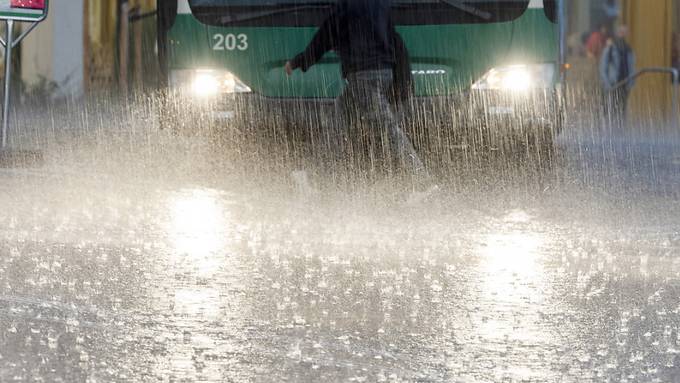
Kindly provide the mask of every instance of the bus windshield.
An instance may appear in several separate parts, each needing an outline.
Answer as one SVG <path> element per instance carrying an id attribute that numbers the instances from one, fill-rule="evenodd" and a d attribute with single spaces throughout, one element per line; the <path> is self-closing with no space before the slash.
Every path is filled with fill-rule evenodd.
<path id="1" fill-rule="evenodd" d="M 322 23 L 337 0 L 189 0 L 192 12 L 200 21 L 211 25 L 236 26 L 316 26 Z M 462 24 L 475 23 L 494 23 L 511 21 L 521 16 L 529 7 L 529 0 L 393 0 L 393 16 L 396 24 L 401 25 Z"/>

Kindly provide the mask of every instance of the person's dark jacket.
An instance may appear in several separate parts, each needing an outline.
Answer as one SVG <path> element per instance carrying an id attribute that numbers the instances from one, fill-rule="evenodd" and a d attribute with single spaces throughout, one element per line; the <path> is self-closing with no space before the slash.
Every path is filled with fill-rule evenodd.
<path id="1" fill-rule="evenodd" d="M 305 71 L 319 60 L 328 50 L 335 50 L 341 60 L 343 76 L 360 71 L 392 68 L 394 64 L 394 48 L 392 43 L 391 20 L 391 0 L 338 0 L 330 15 L 323 23 L 306 49 L 292 60 L 293 67 Z"/>
<path id="2" fill-rule="evenodd" d="M 291 62 L 293 69 L 300 69 L 304 72 L 320 60 L 327 51 L 335 50 L 341 60 L 342 74 L 345 78 L 352 73 L 369 70 L 392 69 L 394 73 L 394 81 L 392 95 L 395 99 L 403 100 L 411 94 L 412 83 L 410 62 L 407 49 L 402 39 L 396 31 L 391 19 L 391 0 L 339 0 L 329 16 L 320 27 L 305 50 L 293 58 Z"/>
<path id="3" fill-rule="evenodd" d="M 634 79 L 630 77 L 635 71 L 635 55 L 632 49 L 625 40 L 618 38 L 608 44 L 602 54 L 599 67 L 600 77 L 606 91 L 616 90 L 616 85 L 620 82 L 629 79 L 625 86 L 626 91 L 630 91 L 635 84 Z"/>
<path id="4" fill-rule="evenodd" d="M 395 104 L 400 102 L 404 102 L 414 94 L 414 86 L 413 82 L 412 69 L 410 61 L 410 57 L 406 46 L 400 35 L 392 28 L 393 33 L 394 55 L 395 65 L 393 69 L 393 80 L 392 89 L 390 92 L 390 101 Z"/>

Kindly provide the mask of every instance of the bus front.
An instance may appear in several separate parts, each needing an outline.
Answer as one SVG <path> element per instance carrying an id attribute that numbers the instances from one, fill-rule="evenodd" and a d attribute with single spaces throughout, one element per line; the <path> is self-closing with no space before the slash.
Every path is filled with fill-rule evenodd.
<path id="1" fill-rule="evenodd" d="M 531 121 L 544 121 L 555 125 L 559 82 L 558 57 L 558 30 L 556 22 L 556 0 L 393 0 L 393 19 L 409 51 L 417 103 L 428 106 L 416 110 L 458 116 L 467 121 L 515 118 Z M 191 102 L 213 101 L 230 116 L 251 104 L 264 105 L 290 102 L 306 105 L 302 110 L 317 110 L 338 95 L 344 85 L 337 57 L 331 52 L 305 74 L 297 72 L 289 78 L 282 69 L 286 61 L 304 49 L 319 26 L 329 14 L 335 0 L 173 0 L 166 3 L 161 25 L 169 85 Z"/>

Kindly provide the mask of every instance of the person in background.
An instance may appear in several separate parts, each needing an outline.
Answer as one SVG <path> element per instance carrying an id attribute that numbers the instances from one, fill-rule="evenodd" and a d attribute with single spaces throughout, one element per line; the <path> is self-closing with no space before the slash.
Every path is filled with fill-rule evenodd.
<path id="1" fill-rule="evenodd" d="M 347 84 L 335 102 L 341 122 L 338 136 L 342 137 L 346 134 L 348 121 L 358 122 L 369 128 L 386 132 L 389 139 L 390 152 L 400 163 L 421 180 L 429 180 L 429 176 L 410 139 L 402 129 L 398 121 L 397 112 L 390 101 L 401 99 L 410 85 L 402 83 L 410 81 L 410 71 L 408 67 L 408 57 L 403 42 L 396 32 L 391 19 L 391 0 L 338 0 L 329 17 L 321 26 L 304 51 L 287 62 L 285 66 L 286 74 L 291 75 L 296 68 L 305 72 L 322 58 L 325 53 L 334 50 L 340 58 L 342 74 Z M 343 152 L 344 139 L 340 138 L 332 150 Z M 402 75 L 406 70 L 409 74 Z"/>
<path id="2" fill-rule="evenodd" d="M 595 60 L 596 62 L 600 60 L 601 55 L 606 46 L 609 35 L 609 27 L 605 24 L 601 24 L 599 28 L 591 33 L 587 40 L 585 44 L 586 53 L 589 58 Z"/>
<path id="3" fill-rule="evenodd" d="M 583 57 L 585 54 L 585 50 L 584 43 L 581 36 L 576 33 L 572 33 L 567 39 L 568 55 L 571 57 Z"/>
<path id="4" fill-rule="evenodd" d="M 628 28 L 625 26 L 619 26 L 614 37 L 608 40 L 607 44 L 602 54 L 599 67 L 600 77 L 604 92 L 604 108 L 605 114 L 613 123 L 622 124 L 625 120 L 628 96 L 634 84 L 632 77 L 635 72 L 635 56 L 632 49 L 626 40 L 628 36 Z"/>

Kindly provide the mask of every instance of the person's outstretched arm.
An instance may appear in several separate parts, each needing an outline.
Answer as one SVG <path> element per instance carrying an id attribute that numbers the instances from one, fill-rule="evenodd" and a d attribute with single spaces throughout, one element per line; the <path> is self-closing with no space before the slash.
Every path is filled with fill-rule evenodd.
<path id="1" fill-rule="evenodd" d="M 292 74 L 293 70 L 300 69 L 305 72 L 322 58 L 325 53 L 335 48 L 339 37 L 339 31 L 341 15 L 339 9 L 334 9 L 331 15 L 326 19 L 303 52 L 297 55 L 291 60 L 286 63 L 285 69 L 288 75 Z"/>

